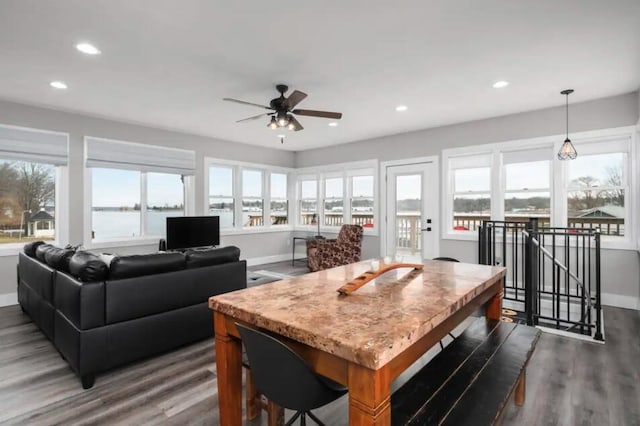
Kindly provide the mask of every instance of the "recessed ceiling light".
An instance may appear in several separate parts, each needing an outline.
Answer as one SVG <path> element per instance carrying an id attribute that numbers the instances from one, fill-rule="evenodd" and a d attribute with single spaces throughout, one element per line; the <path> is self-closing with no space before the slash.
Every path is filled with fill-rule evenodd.
<path id="1" fill-rule="evenodd" d="M 76 45 L 76 49 L 83 53 L 90 55 L 97 55 L 101 54 L 101 52 L 98 48 L 93 45 L 89 43 L 80 43 Z"/>
<path id="2" fill-rule="evenodd" d="M 405 105 L 400 105 L 395 108 L 396 111 L 401 112 L 405 111 L 409 108 Z"/>
<path id="3" fill-rule="evenodd" d="M 328 123 L 328 126 L 333 127 L 337 127 L 338 125 L 338 123 L 336 122 L 332 122 Z"/>
<path id="4" fill-rule="evenodd" d="M 50 86 L 57 89 L 66 89 L 68 88 L 67 84 L 61 81 L 52 81 L 51 83 L 50 81 Z"/>
<path id="5" fill-rule="evenodd" d="M 493 84 L 493 88 L 503 88 L 507 87 L 510 83 L 507 81 L 498 81 Z"/>

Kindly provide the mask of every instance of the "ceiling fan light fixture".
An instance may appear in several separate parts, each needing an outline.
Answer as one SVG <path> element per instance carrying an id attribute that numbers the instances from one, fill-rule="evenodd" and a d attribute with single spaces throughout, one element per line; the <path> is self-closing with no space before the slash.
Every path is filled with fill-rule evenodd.
<path id="1" fill-rule="evenodd" d="M 278 128 L 278 124 L 276 120 L 275 116 L 272 116 L 269 124 L 268 125 L 269 128 L 274 130 Z"/>
<path id="2" fill-rule="evenodd" d="M 566 96 L 566 137 L 557 155 L 558 159 L 563 161 L 566 160 L 574 160 L 578 155 L 576 150 L 569 138 L 568 129 L 569 131 L 569 119 L 568 100 L 568 96 L 575 91 L 572 89 L 568 89 L 561 91 L 561 94 Z"/>
<path id="3" fill-rule="evenodd" d="M 285 127 L 289 124 L 289 120 L 287 115 L 286 112 L 281 111 L 277 113 L 277 117 L 276 119 L 278 127 Z"/>
<path id="4" fill-rule="evenodd" d="M 291 131 L 294 131 L 295 129 L 295 125 L 291 122 L 289 122 L 288 126 L 287 124 L 287 129 Z"/>

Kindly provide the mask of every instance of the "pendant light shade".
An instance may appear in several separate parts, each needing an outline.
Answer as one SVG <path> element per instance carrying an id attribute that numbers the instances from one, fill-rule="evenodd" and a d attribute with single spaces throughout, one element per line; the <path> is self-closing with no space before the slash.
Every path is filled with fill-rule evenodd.
<path id="1" fill-rule="evenodd" d="M 557 155 L 559 160 L 572 160 L 577 158 L 577 152 L 570 139 L 568 134 L 569 126 L 568 100 L 569 95 L 575 91 L 571 89 L 562 90 L 561 94 L 566 96 L 566 138 L 563 143 Z"/>

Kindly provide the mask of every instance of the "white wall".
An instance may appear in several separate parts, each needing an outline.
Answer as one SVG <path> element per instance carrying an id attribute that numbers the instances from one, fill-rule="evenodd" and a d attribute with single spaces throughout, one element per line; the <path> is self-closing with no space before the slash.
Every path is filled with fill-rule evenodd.
<path id="1" fill-rule="evenodd" d="M 377 159 L 381 161 L 395 160 L 426 156 L 440 155 L 443 149 L 561 134 L 565 132 L 564 105 L 556 107 L 407 133 L 382 137 L 335 146 L 299 152 L 296 157 L 296 167 L 305 167 L 358 160 Z M 635 92 L 627 94 L 570 105 L 570 131 L 575 132 L 626 126 L 637 124 L 640 112 L 640 94 Z M 622 306 L 640 308 L 640 260 L 637 250 L 602 250 L 602 261 L 603 301 Z M 440 255 L 454 257 L 464 261 L 477 262 L 477 242 L 440 239 Z M 380 239 L 371 237 L 365 240 L 364 253 L 380 255 Z"/>
<path id="2" fill-rule="evenodd" d="M 157 129 L 98 118 L 4 101 L 0 101 L 0 124 L 4 124 L 64 132 L 69 134 L 69 205 L 63 206 L 69 213 L 69 242 L 73 244 L 83 244 L 84 214 L 85 207 L 83 186 L 84 160 L 84 136 L 92 136 L 194 150 L 196 152 L 197 168 L 195 178 L 195 202 L 196 214 L 204 214 L 204 156 L 287 167 L 293 167 L 295 160 L 295 153 L 230 142 L 211 138 Z M 227 236 L 221 237 L 221 243 L 227 245 L 236 245 L 241 248 L 242 258 L 250 258 L 276 256 L 288 253 L 290 248 L 291 231 L 282 232 Z M 14 300 L 16 289 L 16 271 L 17 255 L 0 257 L 0 306 L 7 300 Z M 111 247 L 99 251 L 123 254 L 148 253 L 157 250 L 157 244 L 131 247 Z"/>

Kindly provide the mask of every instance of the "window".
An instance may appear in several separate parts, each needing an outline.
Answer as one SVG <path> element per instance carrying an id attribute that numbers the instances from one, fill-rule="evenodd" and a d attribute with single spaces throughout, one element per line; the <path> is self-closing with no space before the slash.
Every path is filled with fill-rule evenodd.
<path id="1" fill-rule="evenodd" d="M 491 167 L 480 167 L 478 168 L 462 168 L 454 170 L 453 177 L 453 230 L 460 231 L 476 231 L 483 221 L 491 218 Z"/>
<path id="2" fill-rule="evenodd" d="M 580 155 L 568 164 L 567 195 L 567 226 L 571 228 L 596 227 L 600 228 L 602 235 L 625 236 L 625 196 L 627 189 L 626 154 L 621 152 L 611 153 Z"/>
<path id="3" fill-rule="evenodd" d="M 362 176 L 353 176 L 351 179 L 351 223 L 361 225 L 366 228 L 374 228 L 374 208 L 375 204 L 374 189 L 374 175 L 364 175 Z"/>
<path id="4" fill-rule="evenodd" d="M 90 185 L 88 193 L 90 217 L 87 223 L 90 240 L 95 242 L 106 241 L 128 240 L 144 237 L 163 238 L 166 234 L 166 217 L 185 216 L 190 184 L 195 168 L 195 153 L 191 151 L 90 137 L 85 138 L 87 157 L 87 181 Z"/>
<path id="5" fill-rule="evenodd" d="M 37 240 L 55 240 L 61 243 L 67 243 L 67 220 L 66 209 L 58 208 L 66 204 L 66 166 L 68 158 L 68 134 L 10 126 L 0 125 L 0 247 L 5 248 L 18 248 L 26 242 Z"/>
<path id="6" fill-rule="evenodd" d="M 505 220 L 522 220 L 523 218 L 536 217 L 540 218 L 540 226 L 549 226 L 551 210 L 550 171 L 550 161 L 544 159 L 543 161 L 521 162 L 512 163 L 504 165 L 505 186 L 504 201 L 504 208 Z"/>
<path id="7" fill-rule="evenodd" d="M 317 168 L 299 169 L 301 173 L 296 178 L 298 191 L 297 210 L 298 219 L 297 226 L 316 226 L 324 228 L 324 232 L 337 232 L 344 223 L 361 225 L 365 228 L 365 232 L 370 233 L 374 227 L 377 203 L 376 196 L 377 161 L 363 161 L 326 166 L 321 169 Z"/>
<path id="8" fill-rule="evenodd" d="M 325 193 L 324 200 L 324 225 L 327 226 L 339 227 L 343 224 L 344 212 L 343 180 L 343 178 L 341 178 L 329 178 L 325 179 L 324 184 Z"/>
<path id="9" fill-rule="evenodd" d="M 305 179 L 300 181 L 299 224 L 302 225 L 316 225 L 318 219 L 317 216 L 317 180 L 309 180 Z"/>
<path id="10" fill-rule="evenodd" d="M 263 206 L 262 191 L 262 181 L 263 175 L 262 171 L 244 169 L 242 172 L 242 196 L 243 226 L 247 227 L 264 226 L 263 214 L 264 212 Z"/>
<path id="11" fill-rule="evenodd" d="M 99 240 L 141 236 L 141 172 L 125 170 L 94 168 L 92 172 L 92 239 Z"/>
<path id="12" fill-rule="evenodd" d="M 0 160 L 0 244 L 15 243 L 22 243 L 39 240 L 52 240 L 56 239 L 55 228 L 55 211 L 56 169 L 54 165 L 20 161 Z"/>
<path id="13" fill-rule="evenodd" d="M 450 186 L 447 195 L 451 201 L 445 204 L 445 216 L 453 219 L 443 230 L 450 237 L 466 239 L 462 230 L 470 230 L 467 234 L 472 237 L 482 219 L 524 221 L 531 217 L 538 217 L 540 225 L 573 229 L 596 228 L 600 230 L 604 247 L 629 249 L 638 235 L 630 235 L 634 228 L 630 222 L 635 217 L 629 213 L 638 189 L 632 188 L 634 171 L 635 130 L 631 128 L 617 128 L 579 133 L 571 135 L 579 157 L 573 160 L 563 162 L 556 157 L 563 137 L 549 137 L 472 147 L 481 153 L 474 155 L 469 154 L 470 148 L 460 148 L 443 151 L 446 175 Z"/>
<path id="14" fill-rule="evenodd" d="M 216 166 L 211 166 L 209 169 L 209 215 L 216 215 L 220 217 L 220 228 L 233 228 L 235 225 L 235 208 L 234 187 L 233 183 L 234 177 L 234 169 L 230 167 Z"/>
<path id="15" fill-rule="evenodd" d="M 270 206 L 270 211 L 271 225 L 284 225 L 288 224 L 288 213 L 287 180 L 287 175 L 283 173 L 270 173 L 270 193 L 271 197 Z"/>
<path id="16" fill-rule="evenodd" d="M 283 227 L 289 223 L 288 177 L 288 169 L 264 165 L 205 158 L 205 170 L 208 174 L 208 183 L 205 187 L 210 208 L 208 214 L 220 216 L 221 229 L 235 230 L 231 233 L 254 230 L 267 233 L 271 227 Z"/>

